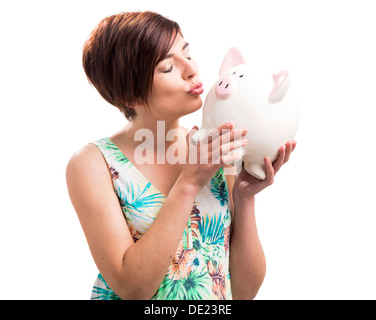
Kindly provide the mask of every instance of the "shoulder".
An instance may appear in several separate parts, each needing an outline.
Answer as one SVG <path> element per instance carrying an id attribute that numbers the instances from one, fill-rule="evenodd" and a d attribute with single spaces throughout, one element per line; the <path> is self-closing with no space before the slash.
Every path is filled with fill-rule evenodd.
<path id="1" fill-rule="evenodd" d="M 66 168 L 67 175 L 74 173 L 89 171 L 105 165 L 105 161 L 101 152 L 98 147 L 93 144 L 89 144 L 82 147 L 75 152 L 71 157 L 67 165 L 67 170 Z"/>
<path id="2" fill-rule="evenodd" d="M 110 175 L 106 162 L 101 152 L 95 144 L 88 144 L 76 151 L 71 157 L 66 168 L 66 178 L 68 189 L 70 193 L 77 191 L 77 189 L 87 188 L 93 185 L 112 186 Z"/>

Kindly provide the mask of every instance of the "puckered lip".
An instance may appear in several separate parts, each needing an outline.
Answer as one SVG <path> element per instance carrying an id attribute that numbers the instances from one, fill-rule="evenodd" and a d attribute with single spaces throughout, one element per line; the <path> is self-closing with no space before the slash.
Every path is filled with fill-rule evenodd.
<path id="1" fill-rule="evenodd" d="M 193 86 L 188 93 L 193 94 L 201 94 L 203 91 L 203 84 L 200 82 L 194 85 Z"/>

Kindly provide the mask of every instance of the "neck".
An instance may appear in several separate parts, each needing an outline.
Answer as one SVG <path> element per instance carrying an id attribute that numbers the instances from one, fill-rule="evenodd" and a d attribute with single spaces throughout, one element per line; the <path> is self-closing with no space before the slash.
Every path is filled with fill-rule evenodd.
<path id="1" fill-rule="evenodd" d="M 173 141 L 169 141 L 165 138 L 169 138 L 169 140 L 175 136 L 176 136 L 179 129 L 179 118 L 175 119 L 171 119 L 165 120 L 153 118 L 149 116 L 143 117 L 136 116 L 136 118 L 129 122 L 125 129 L 129 140 L 136 141 L 137 136 L 140 137 L 147 136 L 147 139 L 151 139 L 151 136 L 154 140 L 154 149 L 156 153 L 160 150 L 163 143 L 166 149 L 176 141 L 175 137 Z M 167 134 L 171 131 L 169 135 Z"/>

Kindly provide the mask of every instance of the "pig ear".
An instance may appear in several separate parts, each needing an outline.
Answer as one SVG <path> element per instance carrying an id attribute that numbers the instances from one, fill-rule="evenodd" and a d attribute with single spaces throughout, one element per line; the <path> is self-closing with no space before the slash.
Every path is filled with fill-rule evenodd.
<path id="1" fill-rule="evenodd" d="M 229 50 L 224 59 L 221 66 L 219 75 L 221 75 L 228 70 L 233 67 L 241 64 L 245 64 L 246 62 L 243 56 L 239 50 L 240 49 L 238 49 L 234 47 Z"/>

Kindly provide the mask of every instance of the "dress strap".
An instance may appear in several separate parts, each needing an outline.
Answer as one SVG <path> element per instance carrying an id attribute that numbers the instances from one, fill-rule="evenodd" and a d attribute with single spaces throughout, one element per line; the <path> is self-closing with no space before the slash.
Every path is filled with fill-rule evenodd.
<path id="1" fill-rule="evenodd" d="M 126 165 L 131 168 L 133 165 L 129 160 L 111 140 L 107 137 L 96 141 L 92 142 L 91 143 L 97 146 L 102 153 L 105 159 L 109 166 L 114 168 L 120 166 L 120 167 Z"/>

